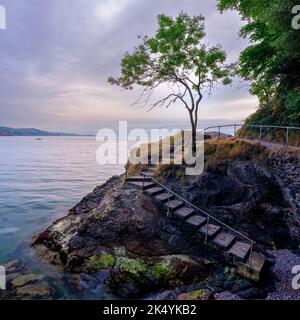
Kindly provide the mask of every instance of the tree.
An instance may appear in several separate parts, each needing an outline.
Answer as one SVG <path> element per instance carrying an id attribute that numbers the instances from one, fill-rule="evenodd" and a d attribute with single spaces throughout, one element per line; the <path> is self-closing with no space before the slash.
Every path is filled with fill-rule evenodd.
<path id="1" fill-rule="evenodd" d="M 233 65 L 225 65 L 226 54 L 219 45 L 209 48 L 201 41 L 205 38 L 204 21 L 204 17 L 200 15 L 191 17 L 184 13 L 181 13 L 174 19 L 165 15 L 158 15 L 158 29 L 156 33 L 153 37 L 139 37 L 143 42 L 131 53 L 126 53 L 121 62 L 121 76 L 117 78 L 109 78 L 109 83 L 120 86 L 126 89 L 132 89 L 136 86 L 142 87 L 142 93 L 138 103 L 149 106 L 149 110 L 159 107 L 168 107 L 177 102 L 181 103 L 188 112 L 191 124 L 192 132 L 192 145 L 193 153 L 196 153 L 196 132 L 198 124 L 198 117 L 199 105 L 202 100 L 204 95 L 210 93 L 214 86 L 220 83 L 227 85 L 231 83 L 231 78 Z M 168 94 L 154 103 L 150 103 L 151 97 L 156 89 L 166 85 L 170 90 Z"/>
<path id="2" fill-rule="evenodd" d="M 251 88 L 250 92 L 258 96 L 262 110 L 258 110 L 257 115 L 261 114 L 260 119 L 261 123 L 272 123 L 282 125 L 291 124 L 300 125 L 300 92 L 299 88 L 300 84 L 300 32 L 292 27 L 292 22 L 294 15 L 292 12 L 294 7 L 299 4 L 299 0 L 219 0 L 219 9 L 222 11 L 229 9 L 233 9 L 239 11 L 245 24 L 241 30 L 240 35 L 250 40 L 250 44 L 240 55 L 238 73 L 247 80 L 251 81 Z M 256 115 L 253 119 L 257 120 Z M 268 118 L 265 114 L 269 114 Z"/>

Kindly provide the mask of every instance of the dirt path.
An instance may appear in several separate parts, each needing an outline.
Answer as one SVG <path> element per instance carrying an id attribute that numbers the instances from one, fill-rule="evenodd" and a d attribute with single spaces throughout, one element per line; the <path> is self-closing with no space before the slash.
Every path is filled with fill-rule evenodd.
<path id="1" fill-rule="evenodd" d="M 262 140 L 255 140 L 243 138 L 235 138 L 239 141 L 245 141 L 250 143 L 253 142 L 257 142 L 264 146 L 265 147 L 270 149 L 275 148 L 288 148 L 296 150 L 300 148 L 299 147 L 293 146 L 286 146 L 286 145 L 274 142 L 270 142 Z"/>

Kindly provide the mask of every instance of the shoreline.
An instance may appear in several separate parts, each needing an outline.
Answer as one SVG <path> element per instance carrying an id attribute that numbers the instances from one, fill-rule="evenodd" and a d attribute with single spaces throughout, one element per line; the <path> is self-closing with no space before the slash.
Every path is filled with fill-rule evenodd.
<path id="1" fill-rule="evenodd" d="M 248 299 L 260 298 L 271 299 L 282 297 L 300 298 L 296 295 L 288 295 L 288 291 L 282 293 L 286 285 L 281 278 L 282 286 L 276 287 L 276 282 L 267 276 L 262 284 L 258 285 L 239 276 L 234 269 L 226 267 L 223 261 L 214 256 L 204 258 L 203 253 L 199 253 L 199 243 L 190 242 L 184 230 L 181 230 L 181 224 L 162 215 L 160 206 L 153 202 L 140 190 L 136 190 L 125 185 L 124 174 L 110 178 L 106 183 L 97 187 L 70 210 L 68 215 L 54 222 L 34 240 L 34 247 L 44 259 L 70 275 L 70 283 L 79 289 L 94 294 L 98 297 L 112 297 L 115 293 L 117 298 L 140 297 L 164 298 L 191 299 L 193 293 L 204 299 Z M 159 177 L 165 179 L 176 188 L 182 187 L 187 183 L 194 186 L 217 177 L 222 185 L 223 174 L 217 168 L 229 166 L 232 174 L 236 170 L 235 179 L 239 179 L 243 187 L 244 167 L 252 166 L 253 178 L 266 174 L 268 185 L 281 190 L 286 182 L 290 187 L 289 195 L 282 193 L 285 201 L 294 201 L 293 185 L 288 181 L 281 181 L 281 185 L 259 166 L 267 161 L 270 170 L 272 165 L 278 179 L 285 170 L 295 175 L 296 159 L 285 160 L 286 168 L 282 168 L 282 160 L 286 153 L 269 153 L 267 160 L 233 160 L 211 164 L 210 168 L 200 180 L 191 179 L 185 182 L 177 182 L 169 172 L 168 166 L 160 169 Z M 270 210 L 271 206 L 278 206 L 277 201 L 270 196 L 270 204 L 263 210 Z M 204 189 L 209 196 L 213 195 L 208 184 Z M 149 283 L 142 270 L 151 274 Z M 270 252 L 266 252 L 270 260 L 277 265 Z M 290 234 L 297 231 L 290 222 Z M 193 278 L 194 270 L 202 279 Z M 128 277 L 136 284 L 128 286 Z M 104 284 L 108 279 L 111 283 L 110 289 Z M 292 254 L 292 250 L 282 251 L 282 254 Z M 262 191 L 269 195 L 269 186 Z M 295 211 L 300 210 L 295 201 Z M 190 272 L 181 273 L 187 268 Z M 167 279 L 168 283 L 163 282 L 162 278 Z M 243 283 L 238 287 L 234 287 L 238 283 Z M 258 188 L 253 184 L 250 188 Z M 142 273 L 136 274 L 136 269 Z M 247 184 L 251 183 L 247 177 Z M 200 193 L 200 198 L 205 194 Z M 223 214 L 223 219 L 228 216 Z M 177 286 L 180 279 L 181 285 Z"/>

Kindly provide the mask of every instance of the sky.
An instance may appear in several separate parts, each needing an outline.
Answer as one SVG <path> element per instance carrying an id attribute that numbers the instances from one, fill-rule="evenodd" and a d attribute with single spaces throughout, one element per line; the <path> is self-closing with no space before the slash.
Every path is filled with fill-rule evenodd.
<path id="1" fill-rule="evenodd" d="M 20 128 L 31 127 L 54 131 L 91 133 L 105 127 L 110 128 L 116 126 L 119 120 L 128 120 L 131 126 L 140 127 L 168 127 L 188 124 L 188 115 L 180 103 L 167 109 L 156 109 L 150 112 L 133 104 L 139 96 L 140 90 L 126 91 L 107 83 L 108 76 L 118 76 L 120 72 L 120 61 L 125 52 L 130 51 L 140 42 L 138 35 L 153 35 L 157 28 L 156 16 L 162 13 L 175 17 L 181 11 L 194 15 L 203 14 L 206 19 L 206 43 L 212 46 L 219 42 L 228 53 L 228 62 L 236 61 L 240 53 L 247 45 L 247 40 L 239 38 L 238 34 L 242 21 L 236 12 L 219 13 L 216 7 L 217 1 L 211 0 L 25 0 L 0 0 L 0 4 L 6 8 L 7 29 L 0 32 L 0 125 Z M 199 116 L 201 124 L 216 124 L 220 122 L 240 122 L 255 110 L 258 101 L 248 93 L 248 86 L 240 79 L 236 79 L 232 85 L 215 89 L 210 97 L 206 97 L 201 104 Z"/>

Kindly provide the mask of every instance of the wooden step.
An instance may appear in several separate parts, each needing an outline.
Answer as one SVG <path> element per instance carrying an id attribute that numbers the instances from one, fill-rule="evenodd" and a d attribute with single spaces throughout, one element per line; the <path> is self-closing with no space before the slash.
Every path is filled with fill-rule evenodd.
<path id="1" fill-rule="evenodd" d="M 157 194 L 154 198 L 159 201 L 164 202 L 168 201 L 170 197 L 170 199 L 170 200 L 174 199 L 174 195 L 170 194 L 170 196 L 169 195 L 167 192 L 163 192 L 165 193 L 162 193 L 158 195 Z"/>
<path id="2" fill-rule="evenodd" d="M 160 187 L 155 186 L 155 187 L 150 188 L 146 190 L 146 193 L 153 197 L 159 194 L 164 192 L 164 189 Z"/>
<path id="3" fill-rule="evenodd" d="M 199 230 L 200 233 L 204 236 L 206 236 L 206 233 L 209 238 L 214 238 L 221 229 L 221 227 L 217 225 L 211 224 L 207 224 L 209 225 L 203 225 Z"/>
<path id="4" fill-rule="evenodd" d="M 156 186 L 156 184 L 151 182 L 147 182 L 143 183 L 145 182 L 132 181 L 128 181 L 127 183 L 132 186 L 137 187 L 135 188 L 141 189 L 145 189 L 145 190 Z M 144 188 L 143 187 L 144 185 Z"/>
<path id="5" fill-rule="evenodd" d="M 145 181 L 149 182 L 153 181 L 151 179 L 143 176 L 130 176 L 132 177 L 127 177 L 127 179 L 125 180 L 130 181 L 141 182 Z"/>
<path id="6" fill-rule="evenodd" d="M 223 249 L 227 250 L 231 245 L 236 238 L 237 237 L 227 232 L 223 231 L 216 235 L 217 236 L 213 239 L 213 243 L 217 244 L 219 246 Z"/>
<path id="7" fill-rule="evenodd" d="M 156 166 L 152 166 L 148 168 L 147 171 L 148 172 L 152 172 L 156 171 Z"/>
<path id="8" fill-rule="evenodd" d="M 250 246 L 251 247 L 249 243 L 246 243 L 241 241 L 237 241 L 235 242 L 234 242 L 230 249 L 227 251 L 227 255 L 228 254 L 243 261 L 244 261 L 248 254 L 250 250 Z"/>
<path id="9" fill-rule="evenodd" d="M 197 214 L 195 214 L 193 215 L 186 220 L 186 223 L 190 226 L 195 228 L 199 228 L 202 225 L 206 223 L 207 219 Z"/>
<path id="10" fill-rule="evenodd" d="M 195 213 L 193 209 L 187 207 L 183 207 L 175 211 L 175 213 L 174 213 L 179 219 L 184 220 L 188 219 L 189 217 Z"/>
<path id="11" fill-rule="evenodd" d="M 266 260 L 266 258 L 261 254 L 255 251 L 254 250 L 252 254 L 251 265 L 250 264 L 250 255 L 248 258 L 246 262 L 247 263 L 240 263 L 237 270 L 239 274 L 247 278 L 251 279 L 255 281 L 259 281 L 260 279 L 261 272 L 265 264 Z"/>
<path id="12" fill-rule="evenodd" d="M 168 203 L 165 203 L 166 206 L 169 206 L 170 210 L 176 210 L 182 207 L 183 205 L 184 207 L 184 202 L 179 200 L 172 200 Z"/>

